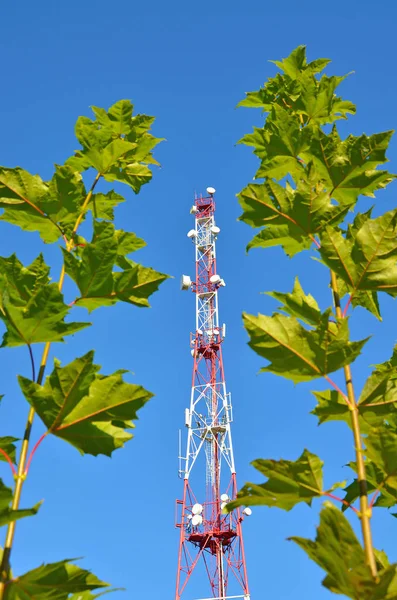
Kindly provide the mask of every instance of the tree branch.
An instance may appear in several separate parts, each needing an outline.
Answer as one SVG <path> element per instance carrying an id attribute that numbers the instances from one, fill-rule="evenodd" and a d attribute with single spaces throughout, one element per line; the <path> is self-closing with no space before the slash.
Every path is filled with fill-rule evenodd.
<path id="1" fill-rule="evenodd" d="M 377 575 L 377 568 L 373 545 L 370 521 L 371 515 L 371 508 L 368 503 L 368 493 L 362 440 L 358 412 L 358 406 L 356 402 L 355 397 L 350 366 L 348 364 L 344 369 L 346 386 L 350 409 L 355 446 L 358 482 L 360 493 L 360 510 L 359 515 L 361 524 L 366 560 L 374 579 Z M 339 318 L 343 318 L 338 290 L 337 279 L 335 273 L 331 270 L 331 283 L 334 299 L 336 315 Z"/>

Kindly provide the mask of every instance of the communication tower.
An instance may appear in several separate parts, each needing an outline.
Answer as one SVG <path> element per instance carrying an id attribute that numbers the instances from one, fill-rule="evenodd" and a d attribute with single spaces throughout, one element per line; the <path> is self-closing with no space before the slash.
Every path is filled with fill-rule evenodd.
<path id="1" fill-rule="evenodd" d="M 194 291 L 196 301 L 196 327 L 189 340 L 193 359 L 193 371 L 190 407 L 185 410 L 185 424 L 187 433 L 186 454 L 182 455 L 180 435 L 179 474 L 184 481 L 183 500 L 177 500 L 176 526 L 180 529 L 179 550 L 175 600 L 192 598 L 185 591 L 194 570 L 201 572 L 200 580 L 209 579 L 209 587 L 200 600 L 250 599 L 242 533 L 242 521 L 251 514 L 251 508 L 237 509 L 228 514 L 224 512 L 225 505 L 236 497 L 237 487 L 231 430 L 231 424 L 233 419 L 231 395 L 226 388 L 222 355 L 222 348 L 226 332 L 225 325 L 220 326 L 218 311 L 218 290 L 226 284 L 218 273 L 216 258 L 216 239 L 220 232 L 214 218 L 215 211 L 214 188 L 208 187 L 206 196 L 196 197 L 191 211 L 195 219 L 195 227 L 186 234 L 194 242 L 196 267 L 195 282 L 187 275 L 182 276 L 181 289 Z"/>

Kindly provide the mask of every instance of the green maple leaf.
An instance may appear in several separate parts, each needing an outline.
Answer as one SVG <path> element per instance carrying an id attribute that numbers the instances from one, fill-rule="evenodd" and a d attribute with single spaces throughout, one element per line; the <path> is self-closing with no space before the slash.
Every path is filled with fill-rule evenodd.
<path id="1" fill-rule="evenodd" d="M 128 138 L 135 141 L 136 145 L 133 151 L 126 159 L 126 167 L 132 167 L 132 165 L 145 164 L 145 165 L 150 164 L 159 165 L 152 155 L 152 150 L 164 139 L 159 139 L 148 133 L 138 136 L 134 131 Z"/>
<path id="2" fill-rule="evenodd" d="M 109 108 L 108 113 L 102 108 L 93 106 L 92 109 L 97 119 L 98 123 L 103 126 L 112 130 L 117 135 L 123 135 L 131 133 L 132 124 L 131 122 L 133 110 L 133 106 L 130 100 L 120 100 Z"/>
<path id="3" fill-rule="evenodd" d="M 94 226 L 93 240 L 91 244 L 86 244 L 81 253 L 81 260 L 63 249 L 66 273 L 75 281 L 79 288 L 81 295 L 81 300 L 88 298 L 103 298 L 107 304 L 115 303 L 111 298 L 113 290 L 113 280 L 112 271 L 116 262 L 117 254 L 117 241 L 114 231 L 114 227 L 112 223 L 102 222 L 97 222 Z"/>
<path id="4" fill-rule="evenodd" d="M 85 188 L 80 174 L 68 166 L 62 166 L 56 165 L 54 174 L 50 182 L 45 182 L 37 175 L 33 175 L 19 168 L 11 169 L 0 167 L 0 207 L 5 208 L 1 219 L 18 226 L 27 231 L 37 231 L 45 243 L 52 243 L 58 240 L 61 235 L 70 235 L 81 211 L 81 207 L 86 196 Z"/>
<path id="5" fill-rule="evenodd" d="M 352 102 L 343 100 L 335 95 L 335 90 L 346 77 L 344 76 L 340 77 L 334 76 L 330 77 L 324 76 L 318 81 L 310 75 L 305 77 L 301 84 L 301 93 L 294 106 L 296 113 L 303 116 L 303 121 L 306 126 L 315 124 L 319 125 L 332 122 L 342 118 L 346 119 L 348 114 L 355 114 L 356 108 Z"/>
<path id="6" fill-rule="evenodd" d="M 266 179 L 262 186 L 249 185 L 239 196 L 244 211 L 241 219 L 254 227 L 263 227 L 246 248 L 281 246 L 289 257 L 307 248 L 327 226 L 340 224 L 361 195 L 373 196 L 375 191 L 385 187 L 396 176 L 377 168 L 387 161 L 386 152 L 393 132 L 389 131 L 367 136 L 349 136 L 343 141 L 334 126 L 330 133 L 322 132 L 321 125 L 332 122 L 355 112 L 355 105 L 336 96 L 335 90 L 346 77 L 316 76 L 328 63 L 327 58 L 307 63 L 305 46 L 299 46 L 285 59 L 275 62 L 283 72 L 270 79 L 261 90 L 249 93 L 240 106 L 262 106 L 269 114 L 264 125 L 243 137 L 240 143 L 251 146 L 261 162 L 255 177 Z M 358 289 L 352 300 L 353 305 L 363 305 L 380 318 L 376 292 Z M 279 181 L 287 177 L 284 187 L 277 186 L 272 179 Z"/>
<path id="7" fill-rule="evenodd" d="M 69 311 L 69 307 L 64 304 L 63 297 L 55 283 L 51 284 L 48 277 L 49 269 L 41 255 L 28 267 L 24 267 L 14 254 L 8 258 L 0 257 L 0 316 L 7 328 L 3 338 L 2 347 L 47 342 L 63 341 L 64 336 L 72 334 L 89 325 L 85 323 L 65 323 L 64 319 Z"/>
<path id="8" fill-rule="evenodd" d="M 135 233 L 131 232 L 127 232 L 123 230 L 115 230 L 114 234 L 116 238 L 117 242 L 117 255 L 118 259 L 124 258 L 128 255 L 146 246 L 146 242 L 141 238 L 138 237 Z M 119 266 L 123 266 L 120 263 Z"/>
<path id="9" fill-rule="evenodd" d="M 51 284 L 39 290 L 24 308 L 13 306 L 3 301 L 2 311 L 0 315 L 7 327 L 7 331 L 4 335 L 1 347 L 9 346 L 16 346 L 26 344 L 30 345 L 34 343 L 60 342 L 64 341 L 64 336 L 73 334 L 90 325 L 89 323 L 66 323 L 64 319 L 69 311 L 69 307 L 64 304 L 62 295 L 59 291 L 57 284 Z"/>
<path id="10" fill-rule="evenodd" d="M 123 272 L 114 272 L 114 290 L 115 296 L 118 300 L 130 303 L 140 307 L 150 307 L 148 299 L 154 292 L 158 290 L 160 284 L 170 276 L 156 271 L 149 267 L 145 267 L 130 260 L 126 259 L 120 260 L 119 258 L 118 263 L 124 267 Z"/>
<path id="11" fill-rule="evenodd" d="M 40 507 L 41 503 L 36 504 L 34 507 L 27 509 L 23 509 L 13 510 L 10 506 L 13 499 L 13 491 L 9 488 L 0 480 L 0 527 L 7 525 L 12 522 L 28 516 L 32 516 L 36 514 Z M 11 438 L 9 439 L 15 440 L 15 438 Z"/>
<path id="12" fill-rule="evenodd" d="M 87 194 L 85 188 L 81 175 L 70 167 L 66 165 L 62 166 L 56 165 L 54 174 L 51 180 L 48 184 L 49 188 L 49 200 L 47 209 L 53 221 L 57 222 L 65 234 L 70 237 L 77 220 L 81 212 L 83 203 Z"/>
<path id="13" fill-rule="evenodd" d="M 18 306 L 25 306 L 38 290 L 50 283 L 49 275 L 50 271 L 49 267 L 45 262 L 42 253 L 27 267 L 22 264 L 14 253 L 9 257 L 0 257 L 0 290 L 7 288 L 7 298 L 14 304 Z"/>
<path id="14" fill-rule="evenodd" d="M 238 143 L 254 147 L 254 153 L 260 158 L 261 164 L 254 178 L 273 178 L 280 180 L 289 174 L 298 181 L 304 170 L 304 166 L 298 158 L 306 147 L 310 137 L 308 131 L 300 127 L 299 121 L 282 106 L 272 105 L 270 117 L 263 128 L 254 128 L 254 133 L 245 135 Z"/>
<path id="15" fill-rule="evenodd" d="M 347 283 L 336 274 L 338 291 L 341 300 L 344 296 L 349 295 L 349 299 L 353 307 L 361 306 L 365 308 L 375 316 L 378 320 L 382 320 L 379 304 L 378 295 L 377 291 L 356 289 L 353 295 L 351 296 L 352 290 L 348 283 Z M 367 220 L 371 218 L 372 208 L 364 213 L 358 213 L 355 217 L 353 222 L 349 224 L 345 233 L 348 240 L 354 240 L 355 237 L 359 229 L 364 225 Z"/>
<path id="16" fill-rule="evenodd" d="M 307 62 L 306 51 L 306 45 L 300 45 L 292 51 L 288 57 L 279 61 L 269 61 L 278 66 L 281 71 L 291 79 L 299 81 L 303 79 L 306 80 L 307 75 L 315 75 L 321 72 L 331 61 L 330 59 L 324 58 L 315 59 L 309 63 Z"/>
<path id="17" fill-rule="evenodd" d="M 16 464 L 16 447 L 14 442 L 19 441 L 19 438 L 8 436 L 2 436 L 0 439 L 0 448 L 5 452 L 6 452 L 14 464 Z M 0 461 L 5 461 L 6 459 L 2 453 L 0 453 Z"/>
<path id="18" fill-rule="evenodd" d="M 322 471 L 323 463 L 318 457 L 305 449 L 301 456 L 295 461 L 284 460 L 258 459 L 251 463 L 261 474 L 269 479 L 263 484 L 248 483 L 238 492 L 237 499 L 228 504 L 228 511 L 242 505 L 261 505 L 283 509 L 289 511 L 298 503 L 303 502 L 310 505 L 313 498 L 323 496 L 323 475 Z M 339 487 L 345 483 L 335 485 L 332 489 Z"/>
<path id="19" fill-rule="evenodd" d="M 114 134 L 111 128 L 102 125 L 102 123 L 84 116 L 79 116 L 75 125 L 75 134 L 77 139 L 80 143 L 84 151 L 92 149 L 92 148 L 103 149 L 113 140 L 119 138 L 119 136 Z M 72 159 L 68 159 L 67 163 L 72 162 Z M 84 156 L 84 152 L 82 152 L 80 156 Z M 79 152 L 75 153 L 78 157 Z"/>
<path id="20" fill-rule="evenodd" d="M 395 347 L 391 358 L 383 363 L 378 364 L 365 383 L 358 400 L 358 408 L 362 433 L 370 433 L 371 429 L 382 426 L 386 420 L 389 427 L 397 429 L 397 347 Z M 350 412 L 344 397 L 333 389 L 319 392 L 313 392 L 319 403 L 312 412 L 319 420 L 319 424 L 333 420 L 345 421 L 351 427 Z"/>
<path id="21" fill-rule="evenodd" d="M 90 165 L 102 175 L 106 176 L 107 173 L 121 158 L 126 156 L 134 147 L 134 145 L 124 139 L 112 139 L 104 148 L 94 146 L 90 148 L 85 149 L 84 154 L 84 158 L 88 161 Z"/>
<path id="22" fill-rule="evenodd" d="M 373 197 L 376 190 L 383 188 L 396 177 L 385 171 L 376 170 L 378 166 L 387 162 L 386 154 L 393 131 L 388 131 L 368 136 L 364 135 L 357 137 L 350 134 L 345 141 L 341 139 L 335 127 L 329 135 L 320 130 L 316 130 L 311 137 L 306 149 L 302 153 L 302 157 L 306 162 L 313 161 L 316 170 L 323 181 L 331 196 L 343 205 L 354 205 L 359 195 L 369 196 Z"/>
<path id="23" fill-rule="evenodd" d="M 106 180 L 111 182 L 116 181 L 127 184 L 133 189 L 135 193 L 139 193 L 141 187 L 152 179 L 152 173 L 147 165 L 136 162 L 131 162 L 122 166 L 123 167 L 114 166 L 110 169 L 105 176 Z"/>
<path id="24" fill-rule="evenodd" d="M 134 234 L 120 230 L 115 231 L 113 224 L 105 222 L 97 222 L 94 226 L 94 233 L 92 242 L 84 247 L 77 257 L 64 251 L 65 268 L 68 275 L 74 280 L 78 287 L 81 295 L 75 300 L 78 305 L 86 307 L 90 311 L 101 306 L 111 305 L 118 301 L 123 301 L 140 306 L 149 306 L 148 298 L 159 286 L 168 276 L 128 260 L 125 256 L 142 247 L 146 243 Z M 123 271 L 113 271 L 115 265 L 121 267 Z"/>
<path id="25" fill-rule="evenodd" d="M 378 171 L 376 167 L 386 161 L 385 154 L 392 132 L 357 138 L 351 136 L 342 142 L 335 129 L 329 136 L 318 131 L 315 135 L 307 130 L 301 130 L 292 123 L 288 130 L 288 119 L 280 116 L 276 123 L 271 122 L 272 131 L 259 129 L 253 136 L 244 138 L 244 143 L 255 145 L 255 151 L 262 160 L 257 176 L 267 178 L 263 184 L 250 184 L 238 196 L 244 212 L 240 219 L 252 226 L 265 228 L 249 243 L 248 248 L 281 245 L 289 256 L 309 247 L 314 237 L 322 235 L 327 227 L 334 226 L 343 221 L 349 210 L 355 203 L 359 195 L 373 195 L 374 191 L 388 184 L 395 177 L 386 171 Z M 298 183 L 294 189 L 287 181 L 285 187 L 271 181 L 271 176 L 280 179 L 289 174 Z M 377 302 L 372 293 L 360 292 L 360 301 L 376 308 Z M 305 161 L 297 160 L 299 152 Z"/>
<path id="26" fill-rule="evenodd" d="M 141 115 L 132 116 L 133 107 L 129 100 L 121 100 L 107 110 L 97 107 L 92 107 L 96 119 L 92 120 L 86 117 L 80 117 L 77 121 L 75 129 L 76 136 L 83 148 L 65 162 L 74 169 L 81 172 L 91 167 L 93 168 L 108 181 L 117 181 L 128 184 L 137 194 L 143 184 L 147 183 L 153 175 L 147 164 L 158 164 L 152 154 L 152 150 L 162 140 L 153 136 L 148 132 L 153 121 L 152 117 Z"/>
<path id="27" fill-rule="evenodd" d="M 323 261 L 344 281 L 353 299 L 361 303 L 356 293 L 366 291 L 375 294 L 381 291 L 386 292 L 393 296 L 397 295 L 397 208 L 377 218 L 366 218 L 361 226 L 352 227 L 345 237 L 339 229 L 329 228 L 322 232 L 320 253 Z M 364 304 L 365 307 L 376 313 L 368 304 Z M 374 301 L 378 302 L 375 295 Z"/>
<path id="28" fill-rule="evenodd" d="M 358 401 L 360 411 L 367 408 L 375 411 L 378 407 L 380 410 L 382 406 L 388 406 L 388 414 L 397 402 L 397 346 L 395 346 L 391 358 L 383 363 L 378 364 L 365 383 Z"/>
<path id="29" fill-rule="evenodd" d="M 273 104 L 280 98 L 280 103 L 291 97 L 294 93 L 296 89 L 295 81 L 291 81 L 277 73 L 274 78 L 269 78 L 262 88 L 258 90 L 249 92 L 246 93 L 245 98 L 238 103 L 237 107 L 256 108 L 261 108 L 265 112 L 269 112 L 272 108 Z"/>
<path id="30" fill-rule="evenodd" d="M 254 148 L 254 153 L 262 160 L 255 178 L 266 178 L 262 185 L 249 185 L 239 196 L 244 212 L 241 219 L 252 226 L 265 228 L 250 243 L 248 248 L 281 245 L 289 256 L 309 247 L 313 238 L 322 233 L 326 226 L 341 223 L 360 195 L 373 196 L 374 191 L 384 187 L 395 178 L 389 172 L 378 170 L 378 166 L 386 162 L 386 152 L 393 132 L 389 131 L 369 136 L 350 136 L 345 140 L 341 139 L 335 127 L 328 135 L 317 127 L 307 124 L 312 120 L 328 119 L 329 101 L 334 101 L 333 89 L 344 78 L 322 78 L 319 83 L 310 75 L 313 91 L 307 84 L 296 96 L 293 107 L 280 106 L 273 102 L 270 114 L 263 128 L 255 128 L 253 133 L 245 136 L 241 142 Z M 376 315 L 377 301 L 373 293 L 360 291 L 354 301 L 367 304 Z M 287 182 L 283 188 L 270 179 L 280 180 L 288 176 L 292 178 L 295 188 Z M 347 107 L 340 100 L 339 107 L 343 117 L 343 105 L 348 113 Z M 306 123 L 304 127 L 297 115 Z"/>
<path id="31" fill-rule="evenodd" d="M 308 63 L 306 56 L 306 50 L 304 46 L 299 46 L 287 58 L 280 61 L 271 61 L 279 67 L 283 73 L 279 73 L 273 78 L 269 78 L 264 87 L 254 92 L 248 92 L 245 99 L 237 106 L 254 107 L 261 107 L 264 111 L 269 112 L 275 104 L 284 107 L 288 107 L 292 114 L 303 117 L 301 124 L 315 124 L 330 123 L 339 118 L 346 118 L 346 113 L 354 114 L 356 109 L 355 105 L 349 101 L 344 101 L 335 94 L 335 90 L 346 77 L 328 77 L 323 75 L 319 81 L 316 76 L 330 63 L 329 59 L 321 58 Z"/>
<path id="32" fill-rule="evenodd" d="M 318 402 L 315 408 L 310 412 L 318 418 L 319 424 L 330 421 L 341 421 L 345 422 L 351 427 L 351 415 L 345 398 L 338 392 L 334 390 L 324 390 L 326 391 L 313 392 Z"/>
<path id="33" fill-rule="evenodd" d="M 279 309 L 291 316 L 295 317 L 310 325 L 314 326 L 318 325 L 321 319 L 321 312 L 315 299 L 310 295 L 305 294 L 297 276 L 296 276 L 292 293 L 267 292 L 268 295 L 280 301 L 282 304 Z"/>
<path id="34" fill-rule="evenodd" d="M 155 120 L 155 117 L 142 114 L 137 114 L 131 118 L 132 130 L 130 136 L 129 135 L 131 142 L 135 139 L 141 139 L 142 134 L 147 134 L 150 130 Z"/>
<path id="35" fill-rule="evenodd" d="M 306 54 L 306 45 L 300 45 L 294 49 L 288 57 L 279 61 L 269 61 L 275 64 L 287 75 L 292 79 L 298 79 L 303 75 L 301 74 L 308 70 L 314 73 L 320 72 L 331 61 L 328 59 L 319 59 L 313 64 L 308 64 Z"/>
<path id="36" fill-rule="evenodd" d="M 0 206 L 4 211 L 0 219 L 7 222 L 18 226 L 27 231 L 38 231 L 44 242 L 51 243 L 57 241 L 61 234 L 61 228 L 52 217 L 54 203 L 51 199 L 49 187 L 38 175 L 32 175 L 19 167 L 12 169 L 0 167 Z"/>
<path id="37" fill-rule="evenodd" d="M 71 594 L 77 594 L 77 598 L 79 598 L 78 592 L 82 592 L 81 598 L 90 598 L 85 595 L 85 591 L 101 589 L 109 585 L 102 581 L 90 572 L 71 563 L 72 558 L 54 563 L 45 564 L 18 577 L 12 578 L 6 585 L 6 600 L 30 600 L 33 598 L 39 600 L 67 600 Z M 91 596 L 92 599 L 99 596 Z"/>
<path id="38" fill-rule="evenodd" d="M 366 562 L 364 551 L 347 519 L 335 506 L 326 502 L 324 507 L 320 514 L 320 522 L 315 540 L 298 537 L 289 538 L 302 548 L 312 560 L 322 568 L 327 574 L 322 584 L 333 593 L 344 595 L 355 600 L 397 600 L 397 582 L 396 569 L 395 565 L 384 567 L 386 560 L 384 553 L 377 553 L 378 562 L 380 569 L 377 580 L 373 578 Z"/>
<path id="39" fill-rule="evenodd" d="M 270 317 L 259 314 L 258 316 L 243 314 L 244 325 L 250 337 L 249 345 L 256 353 L 270 361 L 269 365 L 261 369 L 261 372 L 270 372 L 280 375 L 297 383 L 314 379 L 335 371 L 352 362 L 360 353 L 367 339 L 355 342 L 350 342 L 347 318 L 330 321 L 331 312 L 329 310 L 322 314 L 319 322 L 315 329 L 310 330 L 305 328 L 296 317 L 290 317 L 276 313 Z"/>
<path id="40" fill-rule="evenodd" d="M 244 212 L 239 219 L 254 227 L 264 226 L 263 230 L 252 239 L 246 250 L 255 247 L 268 247 L 276 245 L 281 245 L 288 256 L 292 256 L 298 252 L 310 248 L 314 238 L 319 235 L 327 226 L 339 223 L 344 219 L 350 207 L 332 204 L 330 196 L 319 181 L 315 170 L 311 167 L 305 170 L 307 179 L 302 179 L 295 190 L 287 184 L 285 188 L 270 179 L 262 184 L 250 184 L 238 196 Z"/>
<path id="41" fill-rule="evenodd" d="M 112 190 L 106 194 L 101 193 L 93 194 L 93 195 L 89 204 L 88 207 L 94 214 L 95 218 L 113 221 L 114 219 L 114 207 L 126 200 L 123 197 Z"/>
<path id="42" fill-rule="evenodd" d="M 125 382 L 122 377 L 123 371 L 107 376 L 98 374 L 100 366 L 93 364 L 94 353 L 90 352 L 63 367 L 56 360 L 53 372 L 47 378 L 43 386 L 20 376 L 19 381 L 23 393 L 44 423 L 50 433 L 67 441 L 81 452 L 94 455 L 103 454 L 108 456 L 134 436 L 125 430 L 134 427 L 132 421 L 137 419 L 137 412 L 153 395 L 141 386 Z"/>
<path id="43" fill-rule="evenodd" d="M 380 427 L 370 431 L 365 439 L 365 454 L 367 461 L 373 464 L 376 470 L 376 488 L 381 490 L 381 494 L 375 504 L 378 506 L 391 506 L 397 503 L 397 433 L 385 427 Z M 370 476 L 369 482 L 374 484 L 375 482 Z"/>

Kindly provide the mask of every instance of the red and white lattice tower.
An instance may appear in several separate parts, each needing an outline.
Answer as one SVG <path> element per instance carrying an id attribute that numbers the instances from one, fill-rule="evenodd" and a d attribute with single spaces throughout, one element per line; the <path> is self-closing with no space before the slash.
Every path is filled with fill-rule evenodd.
<path id="1" fill-rule="evenodd" d="M 214 188 L 207 188 L 207 197 L 197 197 L 191 211 L 195 218 L 195 228 L 188 232 L 188 237 L 195 243 L 196 277 L 194 282 L 187 276 L 182 276 L 182 289 L 194 291 L 196 299 L 196 330 L 191 336 L 191 351 L 193 358 L 193 375 L 190 406 L 185 412 L 185 423 L 187 431 L 186 455 L 179 453 L 180 467 L 180 477 L 184 479 L 183 499 L 177 501 L 177 526 L 180 530 L 180 536 L 175 600 L 192 598 L 185 591 L 194 570 L 201 571 L 201 576 L 196 580 L 201 582 L 208 578 L 207 592 L 203 589 L 205 600 L 236 598 L 250 599 L 242 533 L 242 520 L 252 511 L 236 509 L 228 515 L 223 512 L 225 505 L 237 495 L 237 485 L 231 433 L 232 412 L 231 395 L 226 390 L 222 353 L 222 347 L 225 337 L 225 326 L 220 327 L 218 312 L 218 290 L 226 284 L 217 272 L 216 255 L 216 238 L 220 231 L 214 220 L 215 207 Z"/>

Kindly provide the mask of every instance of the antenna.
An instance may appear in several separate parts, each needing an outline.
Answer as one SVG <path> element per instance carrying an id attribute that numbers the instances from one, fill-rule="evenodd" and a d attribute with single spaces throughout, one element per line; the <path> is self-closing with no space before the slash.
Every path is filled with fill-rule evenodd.
<path id="1" fill-rule="evenodd" d="M 195 247 L 195 282 L 184 274 L 181 286 L 183 290 L 191 290 L 195 293 L 196 318 L 194 331 L 191 335 L 189 348 L 193 359 L 193 380 L 189 407 L 185 411 L 186 453 L 181 459 L 180 476 L 184 479 L 183 500 L 177 500 L 177 526 L 180 532 L 175 600 L 185 600 L 185 590 L 199 563 L 204 561 L 205 569 L 198 574 L 197 583 L 202 584 L 204 571 L 208 575 L 211 600 L 226 600 L 234 598 L 250 599 L 241 523 L 251 514 L 251 509 L 237 508 L 230 513 L 223 512 L 227 504 L 237 497 L 237 483 L 231 432 L 232 412 L 231 396 L 226 387 L 222 354 L 222 347 L 226 332 L 226 325 L 220 327 L 218 312 L 218 291 L 226 284 L 217 271 L 216 250 L 216 240 L 221 229 L 215 225 L 215 188 L 209 186 L 206 190 L 208 197 L 195 196 L 195 202 L 190 211 L 194 217 L 195 225 L 187 234 Z"/>

